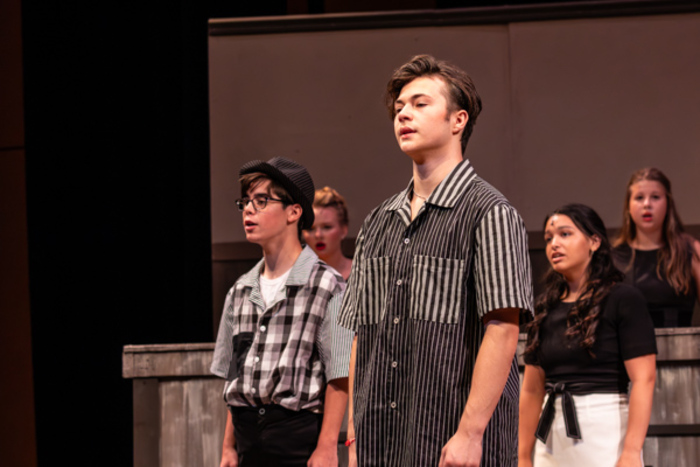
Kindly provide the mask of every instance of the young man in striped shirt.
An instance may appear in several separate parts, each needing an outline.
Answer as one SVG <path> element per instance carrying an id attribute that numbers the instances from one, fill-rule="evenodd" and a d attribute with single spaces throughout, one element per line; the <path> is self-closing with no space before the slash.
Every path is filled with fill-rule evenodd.
<path id="1" fill-rule="evenodd" d="M 531 277 L 526 232 L 521 218 L 498 191 L 478 177 L 463 153 L 482 104 L 471 80 L 462 70 L 428 56 L 418 56 L 396 70 L 387 87 L 387 104 L 393 120 L 395 136 L 402 151 L 412 159 L 413 178 L 406 189 L 387 200 L 367 216 L 357 240 L 356 252 L 339 322 L 356 333 L 351 360 L 350 379 L 354 380 L 349 437 L 357 437 L 351 448 L 351 461 L 363 466 L 454 466 L 515 467 L 517 463 L 517 441 L 519 381 L 515 353 L 518 337 L 519 312 L 532 309 Z"/>
<path id="2" fill-rule="evenodd" d="M 308 246 L 301 247 L 301 229 L 312 227 L 314 219 L 313 209 L 314 189 L 312 180 L 305 168 L 294 162 L 279 157 L 266 161 L 253 161 L 243 166 L 240 172 L 243 198 L 235 201 L 241 211 L 247 240 L 262 247 L 263 259 L 236 282 L 227 295 L 217 339 L 211 372 L 226 379 L 224 398 L 229 409 L 223 442 L 221 467 L 252 466 L 336 466 L 338 437 L 347 402 L 347 375 L 352 333 L 336 325 L 345 282 L 338 273 L 321 261 Z"/>

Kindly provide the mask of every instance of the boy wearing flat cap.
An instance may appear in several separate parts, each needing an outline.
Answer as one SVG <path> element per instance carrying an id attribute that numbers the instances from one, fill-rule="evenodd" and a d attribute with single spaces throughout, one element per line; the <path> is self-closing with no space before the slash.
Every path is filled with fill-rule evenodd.
<path id="1" fill-rule="evenodd" d="M 221 467 L 246 466 L 312 466 L 337 465 L 337 448 L 338 436 L 347 401 L 347 380 L 352 333 L 336 325 L 344 288 L 343 279 L 337 272 L 322 262 L 308 246 L 302 247 L 300 235 L 302 229 L 311 227 L 314 220 L 312 205 L 314 194 L 313 181 L 304 166 L 278 156 L 266 162 L 253 160 L 240 169 L 242 199 L 235 201 L 240 211 L 247 240 L 263 247 L 263 259 L 250 271 L 239 278 L 227 295 L 219 329 L 211 372 L 226 379 L 224 397 L 229 410 L 223 443 Z"/>

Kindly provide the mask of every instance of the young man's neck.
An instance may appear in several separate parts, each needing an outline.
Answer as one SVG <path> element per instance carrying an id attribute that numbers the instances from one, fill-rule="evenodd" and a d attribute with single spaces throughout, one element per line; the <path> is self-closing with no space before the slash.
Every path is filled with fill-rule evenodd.
<path id="1" fill-rule="evenodd" d="M 428 197 L 432 192 L 457 165 L 463 161 L 462 153 L 458 150 L 452 150 L 440 155 L 433 154 L 428 157 L 422 158 L 413 158 L 413 170 L 414 192 L 421 197 Z"/>
<path id="2" fill-rule="evenodd" d="M 264 268 L 261 274 L 267 279 L 274 279 L 284 274 L 292 267 L 302 251 L 301 243 L 296 235 L 286 235 L 275 239 L 273 239 L 261 246 L 263 250 Z"/>

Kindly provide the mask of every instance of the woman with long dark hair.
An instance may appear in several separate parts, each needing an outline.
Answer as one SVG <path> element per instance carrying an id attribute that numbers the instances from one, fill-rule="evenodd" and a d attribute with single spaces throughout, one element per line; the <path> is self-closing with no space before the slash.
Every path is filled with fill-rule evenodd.
<path id="1" fill-rule="evenodd" d="M 614 256 L 618 266 L 626 275 L 625 282 L 636 286 L 646 298 L 655 327 L 686 327 L 691 325 L 693 309 L 698 297 L 700 286 L 700 242 L 685 232 L 672 195 L 670 180 L 657 168 L 644 168 L 633 173 L 627 186 L 623 214 L 623 224 L 619 235 L 615 242 Z"/>
<path id="2" fill-rule="evenodd" d="M 536 302 L 534 321 L 529 325 L 525 359 L 526 363 L 520 402 L 519 449 L 519 467 L 531 467 L 534 447 L 534 467 L 567 466 L 585 467 L 626 466 L 642 467 L 641 451 L 650 418 L 655 377 L 656 342 L 652 323 L 642 295 L 631 286 L 621 284 L 624 275 L 614 266 L 604 223 L 593 209 L 581 204 L 569 204 L 558 209 L 546 217 L 544 227 L 546 254 L 551 266 L 546 277 L 546 289 Z"/>

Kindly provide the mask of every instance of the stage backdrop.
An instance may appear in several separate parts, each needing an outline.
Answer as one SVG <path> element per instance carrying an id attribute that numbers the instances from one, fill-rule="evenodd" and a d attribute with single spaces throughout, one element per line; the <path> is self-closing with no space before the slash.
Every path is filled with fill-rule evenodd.
<path id="1" fill-rule="evenodd" d="M 282 156 L 294 159 L 308 167 L 318 187 L 329 184 L 345 195 L 350 207 L 350 236 L 355 236 L 365 215 L 382 200 L 405 187 L 411 176 L 411 161 L 398 150 L 383 99 L 384 86 L 392 71 L 415 54 L 427 53 L 454 62 L 472 75 L 485 105 L 466 153 L 480 175 L 505 194 L 520 211 L 529 231 L 540 231 L 544 213 L 561 204 L 576 201 L 594 206 L 610 227 L 620 226 L 624 187 L 632 170 L 649 165 L 660 167 L 673 181 L 676 201 L 686 224 L 700 224 L 698 185 L 700 160 L 700 13 L 493 23 L 488 24 L 304 31 L 291 19 L 265 20 L 276 31 L 295 31 L 260 34 L 255 21 L 210 21 L 210 79 L 212 239 L 215 260 L 243 258 L 240 242 L 245 239 L 234 200 L 239 197 L 238 168 L 248 160 Z M 332 25 L 347 17 L 324 16 L 312 18 Z M 431 24 L 415 14 L 401 24 Z M 252 25 L 254 33 L 240 33 L 245 25 Z"/>

